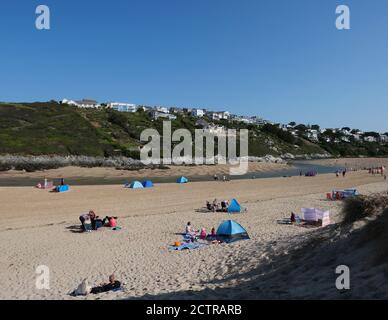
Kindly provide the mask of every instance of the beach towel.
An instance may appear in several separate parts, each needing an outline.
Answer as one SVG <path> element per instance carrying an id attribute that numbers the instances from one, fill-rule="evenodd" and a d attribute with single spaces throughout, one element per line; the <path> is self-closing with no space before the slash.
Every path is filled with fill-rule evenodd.
<path id="1" fill-rule="evenodd" d="M 292 224 L 290 218 L 283 218 L 285 219 L 277 220 L 278 225 L 279 224 L 283 224 L 290 225 Z"/>
<path id="2" fill-rule="evenodd" d="M 169 251 L 177 251 L 188 250 L 192 250 L 202 248 L 208 245 L 208 244 L 196 242 L 191 242 L 189 243 L 184 243 L 179 246 L 170 245 L 168 248 Z"/>

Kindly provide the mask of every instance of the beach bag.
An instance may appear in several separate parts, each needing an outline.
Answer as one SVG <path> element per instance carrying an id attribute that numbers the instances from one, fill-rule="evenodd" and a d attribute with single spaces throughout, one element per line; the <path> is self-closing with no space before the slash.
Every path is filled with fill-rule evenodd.
<path id="1" fill-rule="evenodd" d="M 88 283 L 88 280 L 86 279 L 84 279 L 80 285 L 77 288 L 74 293 L 77 296 L 81 295 L 85 296 L 89 294 L 90 293 L 92 288 L 91 287 Z"/>

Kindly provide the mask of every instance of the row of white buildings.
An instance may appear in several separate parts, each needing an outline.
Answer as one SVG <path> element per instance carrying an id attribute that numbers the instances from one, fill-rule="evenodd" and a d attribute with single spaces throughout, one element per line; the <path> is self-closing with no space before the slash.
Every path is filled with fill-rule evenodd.
<path id="1" fill-rule="evenodd" d="M 317 142 L 322 139 L 329 143 L 334 142 L 332 143 L 348 142 L 355 141 L 362 142 L 360 141 L 369 142 L 377 142 L 384 143 L 388 142 L 388 135 L 383 134 L 379 134 L 379 136 L 368 134 L 363 131 L 359 130 L 351 130 L 347 128 L 337 129 L 339 128 L 328 129 L 330 128 L 318 129 L 314 129 L 308 128 L 305 133 L 305 137 L 309 140 L 313 142 Z M 281 125 L 282 129 L 291 133 L 292 135 L 297 136 L 299 131 L 293 126 L 287 125 Z M 325 134 L 328 131 L 330 131 L 334 134 L 338 134 L 338 137 L 333 139 Z"/>
<path id="2" fill-rule="evenodd" d="M 151 116 L 155 119 L 162 118 L 172 120 L 176 119 L 176 114 L 189 114 L 194 117 L 199 119 L 207 116 L 210 120 L 215 121 L 228 120 L 242 122 L 248 124 L 252 124 L 261 125 L 269 122 L 256 116 L 250 117 L 234 115 L 227 111 L 211 111 L 201 108 L 181 108 L 173 107 L 169 108 L 161 106 L 152 107 L 144 106 L 128 103 L 112 102 L 105 104 L 100 104 L 96 101 L 91 99 L 73 100 L 63 99 L 60 103 L 76 106 L 80 108 L 88 108 L 95 109 L 104 107 L 111 108 L 120 112 L 126 112 L 133 113 L 141 109 L 150 113 Z"/>
<path id="3" fill-rule="evenodd" d="M 200 124 L 204 129 L 208 129 L 216 134 L 220 134 L 225 132 L 225 127 L 206 122 L 205 117 L 213 121 L 219 121 L 224 120 L 240 122 L 247 124 L 262 125 L 269 123 L 274 124 L 257 116 L 244 116 L 232 114 L 227 111 L 209 111 L 203 108 L 181 108 L 173 107 L 169 108 L 162 106 L 148 107 L 150 106 L 141 106 L 129 103 L 112 102 L 105 104 L 100 104 L 96 101 L 91 99 L 73 100 L 63 99 L 60 103 L 76 106 L 80 108 L 90 108 L 94 109 L 103 107 L 110 108 L 120 112 L 126 112 L 133 113 L 141 109 L 149 113 L 153 119 L 158 119 L 175 120 L 178 114 L 188 114 L 198 119 L 197 124 Z M 388 136 L 383 134 L 378 136 L 365 134 L 365 132 L 359 130 L 355 131 L 348 128 L 336 129 L 317 129 L 307 128 L 304 134 L 307 139 L 313 142 L 317 142 L 321 139 L 335 143 L 356 141 L 375 142 L 388 142 Z M 298 130 L 293 126 L 280 124 L 279 127 L 295 136 L 299 134 Z M 329 130 L 336 135 L 338 132 L 338 138 L 333 139 L 324 133 Z"/>

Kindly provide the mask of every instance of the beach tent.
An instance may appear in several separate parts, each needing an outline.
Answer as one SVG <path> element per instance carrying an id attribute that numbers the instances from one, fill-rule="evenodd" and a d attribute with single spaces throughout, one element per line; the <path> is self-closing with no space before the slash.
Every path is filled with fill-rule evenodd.
<path id="1" fill-rule="evenodd" d="M 308 177 L 314 177 L 318 174 L 317 173 L 316 171 L 310 171 L 306 172 L 305 176 Z"/>
<path id="2" fill-rule="evenodd" d="M 128 188 L 135 189 L 139 189 L 144 188 L 141 182 L 137 181 L 134 181 L 130 183 L 129 186 L 127 185 Z"/>
<path id="3" fill-rule="evenodd" d="M 249 239 L 249 236 L 247 232 L 240 224 L 233 220 L 226 220 L 222 222 L 218 228 L 216 235 L 217 236 L 217 240 L 220 240 L 228 243 L 241 240 Z"/>
<path id="4" fill-rule="evenodd" d="M 70 190 L 69 185 L 61 185 L 56 187 L 56 191 L 60 193 L 69 191 Z"/>
<path id="5" fill-rule="evenodd" d="M 177 183 L 183 184 L 184 183 L 188 183 L 189 181 L 186 177 L 182 176 L 183 177 L 179 177 L 177 180 Z"/>
<path id="6" fill-rule="evenodd" d="M 144 188 L 152 188 L 154 186 L 152 181 L 148 180 L 144 181 L 143 180 L 142 184 Z"/>
<path id="7" fill-rule="evenodd" d="M 241 207 L 239 203 L 238 203 L 236 199 L 232 199 L 230 205 L 228 207 L 228 213 L 237 213 L 241 212 Z"/>
<path id="8" fill-rule="evenodd" d="M 310 222 L 316 222 L 320 223 L 321 226 L 325 226 L 329 224 L 330 224 L 330 212 L 328 211 L 323 211 L 319 209 L 315 208 L 302 208 L 302 212 L 304 217 L 304 220 Z"/>

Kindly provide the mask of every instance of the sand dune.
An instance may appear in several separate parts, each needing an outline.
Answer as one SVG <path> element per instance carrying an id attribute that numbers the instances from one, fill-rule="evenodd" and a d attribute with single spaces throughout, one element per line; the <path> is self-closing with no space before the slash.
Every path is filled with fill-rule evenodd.
<path id="1" fill-rule="evenodd" d="M 275 220 L 287 217 L 291 210 L 298 211 L 303 207 L 315 206 L 331 210 L 334 221 L 338 218 L 340 203 L 324 201 L 324 193 L 334 188 L 360 186 L 360 192 L 367 193 L 388 190 L 388 184 L 379 177 L 373 177 L 364 172 L 352 172 L 345 179 L 332 175 L 321 175 L 314 178 L 300 177 L 248 180 L 225 182 L 198 182 L 185 185 L 171 184 L 156 185 L 154 189 L 140 190 L 125 189 L 120 186 L 74 186 L 68 194 L 57 194 L 26 187 L 0 188 L 0 267 L 1 299 L 108 299 L 164 297 L 169 298 L 258 298 L 267 296 L 253 285 L 243 286 L 256 277 L 255 270 L 271 257 L 272 251 L 285 255 L 289 244 L 318 230 L 277 224 Z M 181 238 L 175 233 L 182 232 L 187 221 L 191 221 L 196 227 L 217 227 L 223 219 L 234 218 L 245 227 L 252 239 L 229 245 L 211 245 L 204 249 L 187 252 L 169 252 L 166 246 Z M 113 271 L 124 284 L 124 291 L 78 298 L 73 298 L 68 295 L 86 276 L 93 285 L 106 280 Z M 78 216 L 92 208 L 101 216 L 113 214 L 118 216 L 122 230 L 116 231 L 106 229 L 88 234 L 78 232 Z M 245 214 L 229 216 L 223 213 L 200 213 L 195 211 L 202 207 L 206 199 L 229 199 L 236 196 L 249 211 Z M 38 290 L 35 286 L 35 268 L 40 265 L 49 265 L 51 274 L 50 290 Z M 273 297 L 287 295 L 279 291 L 279 282 L 285 279 L 275 277 L 273 281 Z M 315 287 L 311 285 L 312 295 Z"/>

